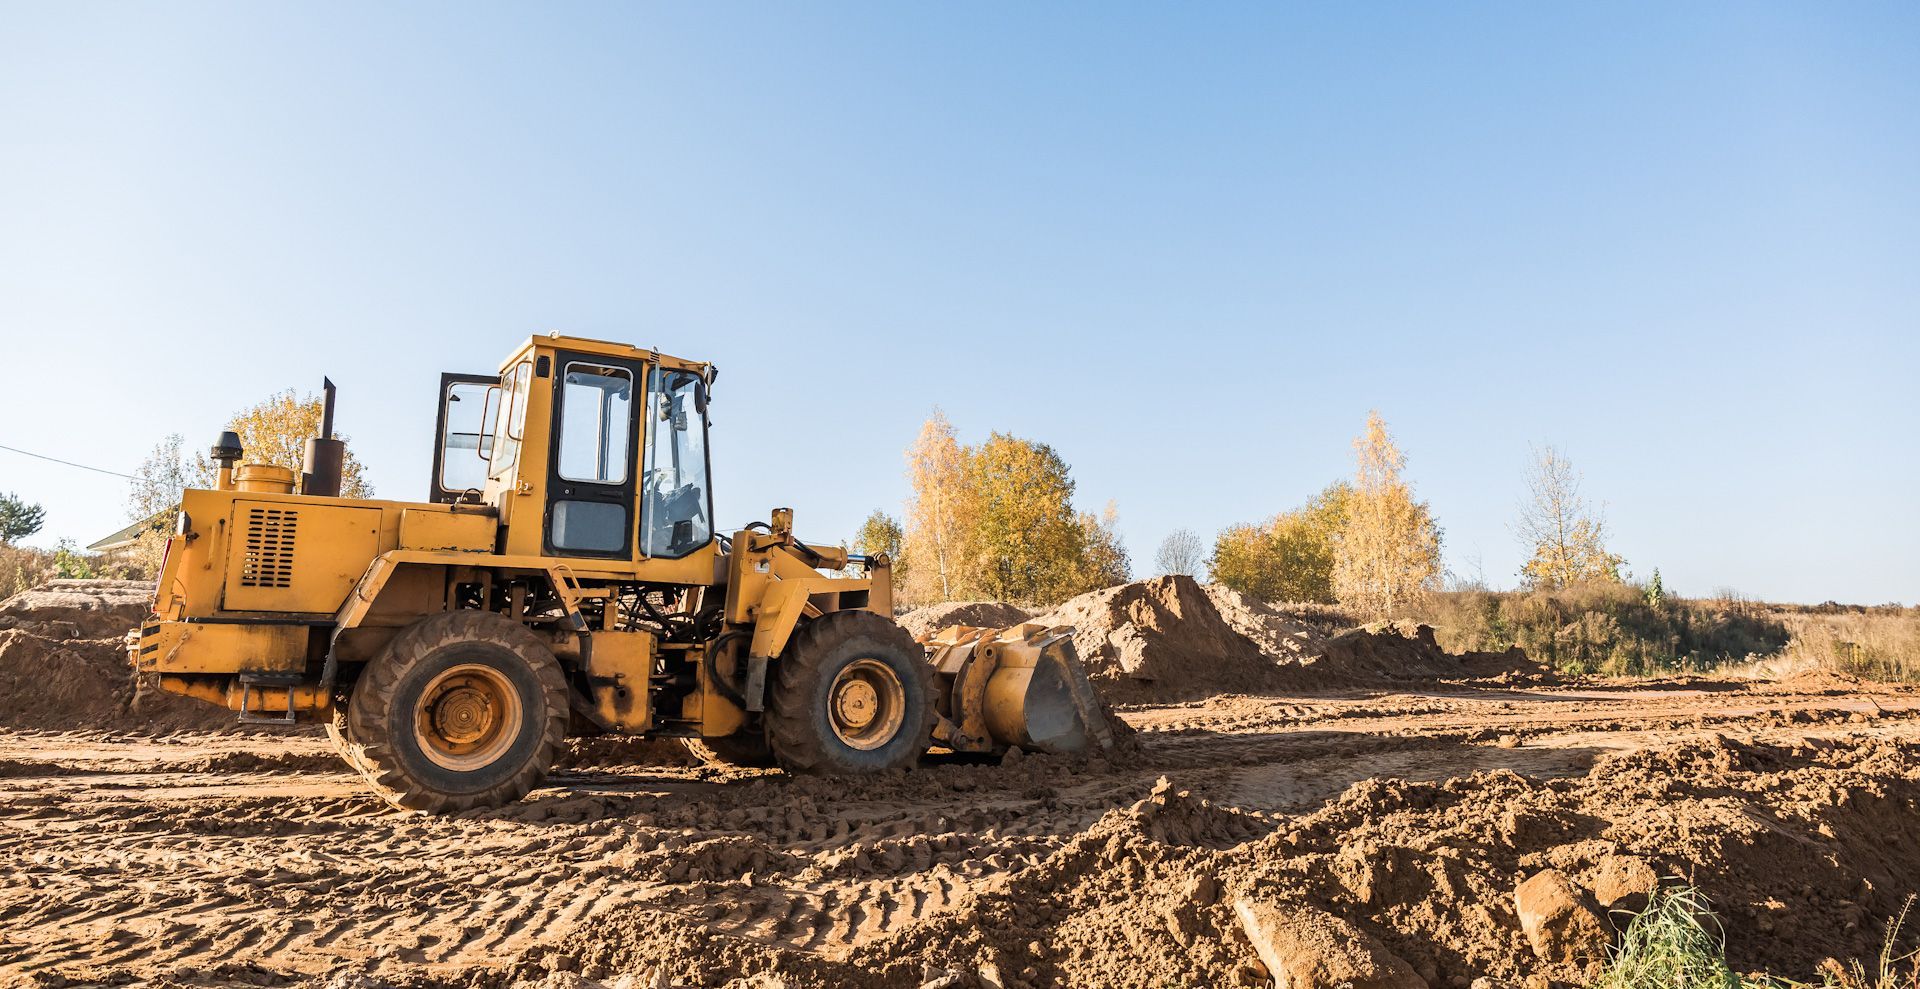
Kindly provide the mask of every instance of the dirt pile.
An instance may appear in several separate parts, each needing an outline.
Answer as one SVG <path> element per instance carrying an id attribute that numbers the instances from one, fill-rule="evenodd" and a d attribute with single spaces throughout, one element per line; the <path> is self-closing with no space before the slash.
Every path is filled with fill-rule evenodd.
<path id="1" fill-rule="evenodd" d="M 1032 620 L 1041 624 L 1073 626 L 1075 646 L 1091 676 L 1119 701 L 1180 699 L 1214 693 L 1368 687 L 1417 681 L 1495 679 L 1505 682 L 1545 682 L 1550 675 L 1516 648 L 1505 653 L 1448 654 L 1437 645 L 1432 627 L 1383 625 L 1329 636 L 1310 623 L 1218 585 L 1202 587 L 1190 577 L 1175 574 L 1086 593 Z"/>
<path id="2" fill-rule="evenodd" d="M 1547 682 L 1552 674 L 1516 646 L 1504 652 L 1447 653 L 1438 645 L 1433 627 L 1422 624 L 1408 626 L 1389 623 L 1344 631 L 1323 644 L 1322 671 L 1356 679 L 1404 680 L 1421 679 L 1459 680 L 1464 679 L 1497 679 L 1503 682 Z"/>
<path id="3" fill-rule="evenodd" d="M 142 581 L 60 579 L 20 593 L 0 602 L 0 629 L 25 628 L 51 638 L 117 638 L 140 624 L 151 608 L 155 585 Z"/>
<path id="4" fill-rule="evenodd" d="M 1149 690 L 1154 697 L 1181 697 L 1228 691 L 1255 691 L 1280 686 L 1285 678 L 1276 659 L 1263 653 L 1261 646 L 1224 617 L 1209 593 L 1188 575 L 1169 575 L 1083 594 L 1034 619 L 1036 623 L 1074 628 L 1074 645 L 1090 676 L 1123 698 Z M 1243 617 L 1250 625 L 1262 619 Z"/>
<path id="5" fill-rule="evenodd" d="M 64 730 L 109 727 L 154 730 L 225 727 L 233 722 L 231 714 L 205 704 L 153 691 L 138 691 L 126 658 L 124 636 L 149 613 L 153 585 L 134 581 L 94 580 L 58 580 L 0 601 L 0 727 Z"/>
<path id="6" fill-rule="evenodd" d="M 1001 628 L 1030 620 L 1031 613 L 1017 606 L 1001 602 L 953 602 L 931 605 L 908 612 L 897 619 L 916 639 L 928 636 L 944 627 L 958 625 L 986 628 Z"/>

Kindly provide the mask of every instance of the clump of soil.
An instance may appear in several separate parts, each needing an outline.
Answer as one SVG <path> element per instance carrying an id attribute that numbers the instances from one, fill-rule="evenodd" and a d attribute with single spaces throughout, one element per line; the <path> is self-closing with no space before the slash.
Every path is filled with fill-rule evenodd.
<path id="1" fill-rule="evenodd" d="M 908 612 L 896 620 L 917 639 L 923 638 L 946 627 L 956 625 L 986 628 L 1000 628 L 1028 621 L 1032 613 L 1017 606 L 1001 602 L 951 602 L 931 605 Z"/>

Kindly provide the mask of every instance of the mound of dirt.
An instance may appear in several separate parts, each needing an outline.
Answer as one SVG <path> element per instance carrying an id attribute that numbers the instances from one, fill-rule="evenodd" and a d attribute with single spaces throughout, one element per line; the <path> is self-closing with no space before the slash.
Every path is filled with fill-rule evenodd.
<path id="1" fill-rule="evenodd" d="M 1311 662 L 1325 651 L 1328 636 L 1310 624 L 1256 599 L 1246 597 L 1226 586 L 1217 583 L 1204 586 L 1204 590 L 1223 620 L 1237 632 L 1251 640 L 1263 653 L 1279 662 Z"/>
<path id="2" fill-rule="evenodd" d="M 1093 680 L 1118 689 L 1152 684 L 1151 695 L 1163 698 L 1229 691 L 1253 691 L 1277 686 L 1284 677 L 1276 660 L 1264 654 L 1260 646 L 1224 617 L 1207 591 L 1188 575 L 1169 575 L 1083 594 L 1034 619 L 1039 624 L 1073 627 L 1075 648 Z"/>
<path id="3" fill-rule="evenodd" d="M 226 728 L 234 724 L 233 714 L 207 704 L 159 692 L 138 690 L 126 657 L 124 636 L 148 615 L 154 586 L 148 582 L 110 580 L 58 580 L 0 601 L 0 727 L 61 730 L 109 727 L 163 731 L 194 728 Z"/>
<path id="4" fill-rule="evenodd" d="M 1552 677 L 1546 668 L 1530 660 L 1518 646 L 1503 652 L 1472 652 L 1450 655 L 1437 644 L 1433 627 L 1421 623 L 1406 629 L 1390 624 L 1349 630 L 1324 643 L 1321 671 L 1355 679 L 1405 680 L 1410 679 L 1499 679 L 1505 681 L 1544 682 Z"/>
<path id="5" fill-rule="evenodd" d="M 931 605 L 914 610 L 898 618 L 898 623 L 907 629 L 917 639 L 925 637 L 947 626 L 960 625 L 987 628 L 1000 628 L 1027 621 L 1031 616 L 1027 610 L 1002 602 L 953 602 Z"/>
<path id="6" fill-rule="evenodd" d="M 1118 700 L 1170 700 L 1216 693 L 1366 687 L 1408 681 L 1491 679 L 1537 683 L 1551 676 L 1517 649 L 1503 653 L 1447 654 L 1435 641 L 1433 629 L 1423 625 L 1400 629 L 1388 624 L 1328 636 L 1311 623 L 1217 584 L 1203 587 L 1188 576 L 1171 575 L 1105 589 L 1076 597 L 1032 621 L 1075 628 L 1074 644 L 1091 677 Z"/>
<path id="7" fill-rule="evenodd" d="M 141 581 L 61 579 L 17 594 L 0 603 L 0 629 L 24 627 L 46 634 L 50 631 L 66 632 L 64 637 L 88 639 L 118 637 L 140 624 L 150 610 L 154 593 L 154 584 Z"/>

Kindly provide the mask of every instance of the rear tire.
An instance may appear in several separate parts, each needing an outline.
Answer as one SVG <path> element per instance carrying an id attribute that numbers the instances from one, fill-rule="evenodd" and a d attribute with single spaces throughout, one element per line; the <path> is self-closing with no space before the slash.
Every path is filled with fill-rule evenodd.
<path id="1" fill-rule="evenodd" d="M 773 767 L 777 764 L 765 734 L 756 732 L 743 732 L 735 735 L 706 738 L 684 738 L 680 740 L 688 752 L 697 760 L 708 765 L 759 768 Z"/>
<path id="2" fill-rule="evenodd" d="M 773 755 L 790 771 L 829 775 L 858 775 L 913 766 L 929 746 L 935 714 L 933 676 L 923 650 L 902 627 L 884 617 L 864 610 L 828 613 L 797 630 L 780 660 L 771 693 L 767 735 Z"/>
<path id="3" fill-rule="evenodd" d="M 343 731 L 329 731 L 345 742 L 350 762 L 358 767 L 384 800 L 401 808 L 439 813 L 500 806 L 520 799 L 545 777 L 565 736 L 569 717 L 568 692 L 560 666 L 548 647 L 523 625 L 490 612 L 465 611 L 429 616 L 404 629 L 365 669 L 354 686 Z"/>

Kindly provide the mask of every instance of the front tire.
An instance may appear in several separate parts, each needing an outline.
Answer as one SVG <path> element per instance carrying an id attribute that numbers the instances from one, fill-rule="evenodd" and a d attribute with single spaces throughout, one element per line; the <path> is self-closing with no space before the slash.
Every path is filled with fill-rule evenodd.
<path id="1" fill-rule="evenodd" d="M 767 735 L 773 755 L 789 771 L 829 775 L 858 775 L 913 766 L 929 746 L 935 713 L 932 671 L 920 646 L 896 622 L 867 611 L 846 611 L 827 614 L 798 629 L 779 663 L 770 701 Z"/>
<path id="2" fill-rule="evenodd" d="M 569 709 L 565 678 L 551 650 L 523 625 L 492 613 L 468 611 L 429 616 L 404 629 L 363 671 L 354 688 L 342 738 L 351 754 L 349 758 L 387 802 L 405 809 L 444 813 L 504 805 L 522 798 L 545 777 L 566 734 Z"/>

